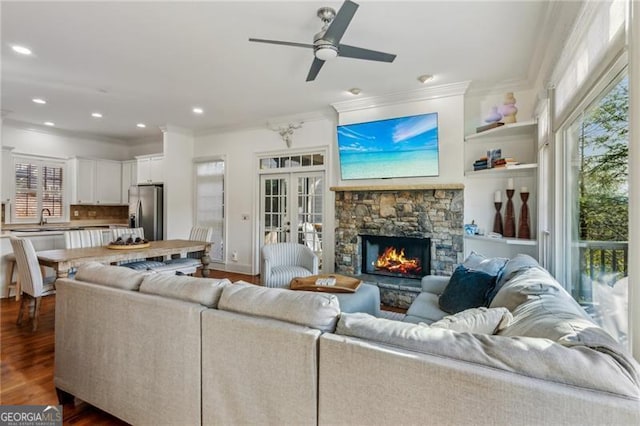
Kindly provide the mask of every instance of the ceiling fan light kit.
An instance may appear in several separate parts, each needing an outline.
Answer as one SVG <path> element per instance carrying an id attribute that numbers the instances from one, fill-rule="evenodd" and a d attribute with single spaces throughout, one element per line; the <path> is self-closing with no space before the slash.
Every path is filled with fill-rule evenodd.
<path id="1" fill-rule="evenodd" d="M 338 52 L 336 48 L 333 46 L 328 45 L 326 46 L 321 46 L 315 49 L 315 57 L 320 60 L 326 61 L 334 58 L 338 56 Z"/>
<path id="2" fill-rule="evenodd" d="M 291 42 L 263 39 L 249 38 L 249 42 L 256 42 L 297 47 L 312 48 L 314 52 L 314 58 L 307 76 L 306 81 L 314 81 L 325 62 L 338 56 L 382 62 L 393 62 L 397 55 L 341 44 L 339 44 L 359 5 L 350 0 L 345 0 L 337 13 L 333 8 L 325 7 L 318 9 L 317 16 L 322 20 L 323 24 L 321 31 L 315 34 L 313 44 Z"/>

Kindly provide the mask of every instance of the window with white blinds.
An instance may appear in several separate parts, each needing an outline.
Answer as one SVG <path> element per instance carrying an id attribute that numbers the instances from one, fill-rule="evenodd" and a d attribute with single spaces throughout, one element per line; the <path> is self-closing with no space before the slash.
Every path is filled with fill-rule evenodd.
<path id="1" fill-rule="evenodd" d="M 224 160 L 210 160 L 208 161 L 196 162 L 195 167 L 196 179 L 195 188 L 196 192 L 195 196 L 196 204 L 196 226 L 213 227 L 213 243 L 210 254 L 211 261 L 224 261 L 224 241 L 225 219 L 224 190 L 224 184 L 225 164 Z"/>
<path id="2" fill-rule="evenodd" d="M 39 220 L 41 211 L 45 208 L 44 216 L 49 220 L 56 221 L 64 218 L 64 162 L 59 162 L 16 157 L 14 161 L 15 183 L 14 207 L 12 212 L 14 222 L 34 222 Z"/>

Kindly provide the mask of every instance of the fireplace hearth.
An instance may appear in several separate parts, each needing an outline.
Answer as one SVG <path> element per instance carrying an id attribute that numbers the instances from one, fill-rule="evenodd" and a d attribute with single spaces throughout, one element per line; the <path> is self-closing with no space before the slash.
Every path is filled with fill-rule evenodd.
<path id="1" fill-rule="evenodd" d="M 424 276 L 430 274 L 430 268 L 431 242 L 430 238 L 422 238 L 398 236 L 360 235 L 362 247 L 362 273 L 369 274 L 414 279 L 420 279 Z"/>

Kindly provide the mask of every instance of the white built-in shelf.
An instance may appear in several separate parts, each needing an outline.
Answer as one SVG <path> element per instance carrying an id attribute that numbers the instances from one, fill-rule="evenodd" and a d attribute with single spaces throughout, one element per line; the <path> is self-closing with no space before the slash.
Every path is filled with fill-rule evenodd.
<path id="1" fill-rule="evenodd" d="M 471 235 L 465 234 L 464 237 L 466 239 L 479 240 L 488 242 L 492 242 L 502 244 L 512 245 L 531 246 L 536 246 L 538 241 L 530 239 L 506 238 L 492 238 L 487 236 L 481 235 Z"/>
<path id="2" fill-rule="evenodd" d="M 535 120 L 528 120 L 530 121 L 519 122 L 508 124 L 478 133 L 470 134 L 465 137 L 465 141 L 484 141 L 499 137 L 508 137 L 531 136 L 533 133 L 537 124 Z"/>
<path id="3" fill-rule="evenodd" d="M 534 163 L 528 163 L 526 164 L 520 164 L 512 166 L 507 167 L 495 168 L 480 170 L 471 170 L 465 171 L 465 176 L 470 177 L 494 176 L 498 174 L 506 174 L 523 171 L 527 171 L 534 170 L 538 168 L 538 164 Z"/>

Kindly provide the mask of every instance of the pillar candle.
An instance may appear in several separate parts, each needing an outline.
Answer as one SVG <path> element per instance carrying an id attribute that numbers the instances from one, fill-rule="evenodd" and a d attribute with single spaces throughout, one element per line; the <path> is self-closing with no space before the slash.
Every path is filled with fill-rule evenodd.
<path id="1" fill-rule="evenodd" d="M 499 190 L 495 192 L 494 197 L 494 202 L 501 202 L 501 190 L 500 192 Z"/>
<path id="2" fill-rule="evenodd" d="M 528 188 L 524 186 L 522 187 L 521 188 L 521 193 L 525 193 L 528 192 Z"/>
<path id="3" fill-rule="evenodd" d="M 513 190 L 514 188 L 514 182 L 513 178 L 508 178 L 507 187 L 507 189 Z"/>

